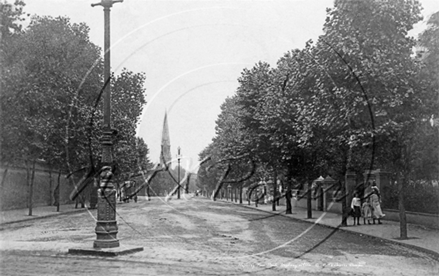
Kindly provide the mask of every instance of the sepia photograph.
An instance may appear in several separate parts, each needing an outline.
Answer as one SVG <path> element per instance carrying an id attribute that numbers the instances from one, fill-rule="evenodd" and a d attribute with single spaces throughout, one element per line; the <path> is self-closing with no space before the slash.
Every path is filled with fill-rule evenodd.
<path id="1" fill-rule="evenodd" d="M 74 275 L 278 275 L 362 276 L 369 275 L 439 275 L 439 0 L 0 0 L 0 276 L 38 275 L 49 276 Z"/>

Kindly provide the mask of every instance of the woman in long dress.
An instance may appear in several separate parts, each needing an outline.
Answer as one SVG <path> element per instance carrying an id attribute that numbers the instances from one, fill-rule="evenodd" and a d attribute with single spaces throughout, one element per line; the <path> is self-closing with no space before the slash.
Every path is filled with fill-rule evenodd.
<path id="1" fill-rule="evenodd" d="M 381 222 L 381 218 L 383 218 L 385 216 L 382 211 L 380 204 L 381 203 L 379 191 L 377 187 L 373 186 L 373 192 L 370 197 L 370 201 L 373 209 L 373 215 L 372 213 L 373 220 L 373 224 L 375 224 L 375 219 L 379 220 L 378 221 L 378 224 L 382 224 Z"/>

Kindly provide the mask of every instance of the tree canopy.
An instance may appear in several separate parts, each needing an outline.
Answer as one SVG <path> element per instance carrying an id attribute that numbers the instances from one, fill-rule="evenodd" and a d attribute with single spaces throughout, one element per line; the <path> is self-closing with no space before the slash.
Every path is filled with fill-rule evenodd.
<path id="1" fill-rule="evenodd" d="M 85 166 L 97 166 L 100 159 L 100 144 L 102 117 L 102 100 L 100 96 L 103 84 L 103 64 L 101 49 L 89 40 L 89 27 L 83 23 L 73 23 L 66 17 L 33 16 L 29 25 L 24 28 L 19 24 L 24 15 L 23 11 L 24 3 L 17 0 L 3 17 L 1 48 L 2 72 L 0 79 L 2 88 L 0 96 L 1 108 L 1 161 L 13 162 L 19 159 L 43 159 L 53 165 L 61 166 L 63 170 L 74 171 Z M 143 140 L 135 137 L 137 124 L 145 102 L 144 74 L 123 69 L 119 75 L 112 74 L 111 84 L 112 94 L 112 115 L 113 127 L 118 131 L 114 139 L 114 157 L 120 170 L 126 173 L 137 170 L 139 166 L 144 168 L 149 166 L 148 148 Z"/>
<path id="2" fill-rule="evenodd" d="M 211 154 L 218 160 L 249 154 L 258 163 L 260 168 L 271 168 L 284 174 L 288 179 L 301 181 L 315 179 L 320 175 L 328 174 L 337 179 L 342 179 L 348 169 L 361 175 L 366 170 L 379 168 L 386 169 L 393 173 L 393 179 L 402 179 L 406 184 L 412 179 L 420 178 L 438 181 L 438 13 L 429 18 L 427 30 L 421 34 L 418 40 L 408 35 L 414 24 L 421 20 L 421 3 L 407 0 L 383 1 L 370 0 L 362 1 L 336 0 L 332 8 L 327 9 L 327 15 L 322 34 L 316 42 L 308 41 L 303 49 L 296 49 L 286 52 L 273 67 L 260 60 L 250 69 L 245 68 L 238 79 L 239 85 L 234 96 L 225 100 L 217 121 L 216 136 L 213 141 L 200 155 L 201 159 Z M 424 48 L 423 58 L 414 55 L 416 45 Z M 437 126 L 432 127 L 428 121 L 437 122 Z"/>

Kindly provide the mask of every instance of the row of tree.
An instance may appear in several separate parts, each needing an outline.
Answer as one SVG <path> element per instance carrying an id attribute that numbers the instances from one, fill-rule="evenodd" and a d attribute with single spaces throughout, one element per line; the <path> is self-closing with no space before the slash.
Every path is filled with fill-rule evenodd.
<path id="1" fill-rule="evenodd" d="M 250 159 L 258 163 L 258 167 L 253 181 L 282 174 L 289 192 L 294 182 L 309 183 L 321 175 L 330 175 L 336 179 L 343 179 L 347 171 L 354 171 L 361 175 L 365 170 L 380 168 L 391 172 L 399 188 L 399 206 L 404 217 L 404 202 L 405 186 L 416 180 L 438 180 L 438 12 L 430 17 L 427 29 L 416 39 L 407 34 L 421 18 L 421 6 L 417 1 L 407 0 L 385 1 L 370 0 L 360 1 L 336 0 L 333 8 L 328 9 L 322 35 L 314 42 L 308 41 L 303 49 L 296 49 L 288 52 L 281 57 L 274 68 L 267 63 L 259 61 L 253 68 L 243 70 L 235 95 L 225 100 L 216 123 L 216 135 L 211 144 L 199 155 L 201 160 L 210 155 L 218 165 L 210 171 L 199 170 L 199 184 L 212 189 L 222 183 L 212 179 L 220 179 L 228 168 L 228 174 L 244 175 L 243 169 L 248 168 Z M 218 160 L 232 160 L 226 163 Z"/>
<path id="2" fill-rule="evenodd" d="M 65 172 L 72 172 L 84 167 L 99 167 L 102 114 L 103 64 L 101 49 L 89 40 L 89 27 L 83 23 L 71 23 L 68 18 L 62 17 L 32 16 L 27 27 L 23 29 L 22 22 L 27 16 L 24 11 L 24 1 L 17 0 L 12 4 L 2 3 L 0 54 L 1 72 L 0 76 L 1 90 L 0 98 L 1 108 L 1 126 L 0 137 L 2 162 L 10 163 L 41 159 Z M 119 75 L 112 74 L 111 82 L 112 98 L 112 118 L 113 126 L 117 131 L 113 141 L 113 157 L 117 164 L 120 179 L 128 177 L 129 173 L 150 168 L 148 157 L 149 150 L 143 139 L 135 137 L 136 127 L 145 101 L 144 74 L 123 69 Z"/>

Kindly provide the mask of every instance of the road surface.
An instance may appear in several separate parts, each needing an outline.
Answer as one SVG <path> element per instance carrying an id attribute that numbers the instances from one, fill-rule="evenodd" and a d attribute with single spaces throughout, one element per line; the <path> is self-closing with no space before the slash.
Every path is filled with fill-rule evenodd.
<path id="1" fill-rule="evenodd" d="M 98 257 L 67 255 L 68 248 L 91 248 L 96 237 L 94 233 L 96 210 L 4 225 L 0 227 L 0 275 L 211 275 L 438 275 L 438 260 L 426 253 L 386 241 L 296 220 L 279 215 L 268 214 L 257 210 L 223 202 L 214 202 L 202 198 L 194 197 L 189 199 L 173 200 L 166 202 L 158 198 L 148 201 L 140 201 L 117 205 L 118 236 L 121 247 L 140 246 L 144 247 L 144 251 L 128 255 L 113 257 Z M 375 226 L 380 232 L 380 225 Z"/>

